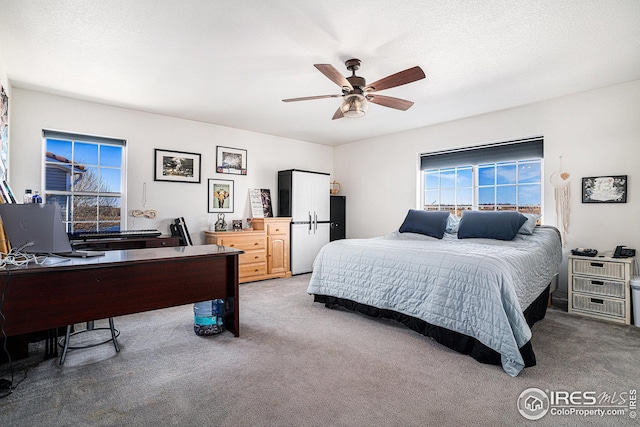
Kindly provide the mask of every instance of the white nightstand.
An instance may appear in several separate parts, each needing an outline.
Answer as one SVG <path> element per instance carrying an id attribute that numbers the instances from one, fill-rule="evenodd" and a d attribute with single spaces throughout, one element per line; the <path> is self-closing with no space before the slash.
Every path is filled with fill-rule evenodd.
<path id="1" fill-rule="evenodd" d="M 568 255 L 568 312 L 629 325 L 631 318 L 631 307 L 630 282 L 632 275 L 633 258 L 588 257 Z"/>

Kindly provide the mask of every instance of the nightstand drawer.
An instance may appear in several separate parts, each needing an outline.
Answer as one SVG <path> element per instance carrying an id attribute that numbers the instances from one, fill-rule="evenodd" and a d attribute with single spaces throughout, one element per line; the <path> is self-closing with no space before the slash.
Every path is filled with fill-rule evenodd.
<path id="1" fill-rule="evenodd" d="M 573 310 L 586 312 L 587 313 L 596 313 L 622 319 L 625 319 L 627 314 L 626 312 L 624 300 L 620 300 L 604 298 L 599 298 L 581 294 L 577 294 L 573 293 L 571 302 Z"/>
<path id="2" fill-rule="evenodd" d="M 625 273 L 625 263 L 611 262 L 596 259 L 592 260 L 577 259 L 573 259 L 572 267 L 573 269 L 573 274 L 580 274 L 603 277 L 622 280 L 626 280 Z"/>
<path id="3" fill-rule="evenodd" d="M 584 277 L 574 276 L 572 287 L 573 292 L 582 292 L 602 296 L 619 298 L 624 299 L 626 295 L 625 282 L 610 281 Z"/>

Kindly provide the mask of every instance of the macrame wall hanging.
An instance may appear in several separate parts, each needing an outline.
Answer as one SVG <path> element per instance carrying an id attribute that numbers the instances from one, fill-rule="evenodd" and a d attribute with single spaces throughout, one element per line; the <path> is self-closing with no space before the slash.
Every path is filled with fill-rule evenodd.
<path id="1" fill-rule="evenodd" d="M 552 173 L 550 177 L 551 184 L 554 188 L 554 192 L 556 216 L 556 225 L 561 234 L 562 244 L 563 248 L 565 244 L 565 236 L 568 232 L 570 211 L 570 174 L 562 169 L 562 156 L 560 156 L 560 169 L 557 171 Z"/>

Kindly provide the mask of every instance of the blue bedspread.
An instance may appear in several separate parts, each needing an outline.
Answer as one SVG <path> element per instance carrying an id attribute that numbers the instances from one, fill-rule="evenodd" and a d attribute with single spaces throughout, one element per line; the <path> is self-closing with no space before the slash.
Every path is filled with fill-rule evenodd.
<path id="1" fill-rule="evenodd" d="M 501 355 L 503 368 L 510 376 L 516 376 L 524 367 L 524 362 L 518 349 L 531 339 L 531 331 L 522 313 L 544 290 L 558 270 L 562 257 L 559 232 L 554 227 L 537 227 L 532 235 L 518 235 L 512 242 L 487 239 L 457 239 L 456 235 L 448 234 L 441 240 L 417 234 L 396 232 L 378 238 L 338 240 L 325 245 L 316 258 L 308 289 L 309 294 L 334 296 L 379 308 L 396 311 L 475 338 Z"/>

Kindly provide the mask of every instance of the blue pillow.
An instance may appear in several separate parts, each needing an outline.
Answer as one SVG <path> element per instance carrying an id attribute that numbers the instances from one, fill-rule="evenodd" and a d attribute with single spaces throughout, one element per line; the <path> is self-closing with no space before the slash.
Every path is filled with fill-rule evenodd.
<path id="1" fill-rule="evenodd" d="M 470 238 L 485 238 L 501 240 L 513 240 L 517 234 L 520 228 L 527 220 L 525 216 L 515 211 L 464 211 L 459 225 L 458 236 L 459 239 Z"/>
<path id="2" fill-rule="evenodd" d="M 446 229 L 449 216 L 449 212 L 445 211 L 429 211 L 410 209 L 404 221 L 399 230 L 400 233 L 407 233 L 405 232 L 417 233 L 440 239 L 442 239 Z"/>
<path id="3" fill-rule="evenodd" d="M 523 214 L 527 220 L 521 227 L 518 232 L 519 234 L 532 235 L 536 227 L 538 219 L 542 216 L 541 215 L 535 214 Z"/>

